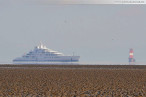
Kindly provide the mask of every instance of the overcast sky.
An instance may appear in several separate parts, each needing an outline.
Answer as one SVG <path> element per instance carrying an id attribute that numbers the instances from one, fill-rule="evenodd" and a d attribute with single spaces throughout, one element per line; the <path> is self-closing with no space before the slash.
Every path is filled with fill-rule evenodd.
<path id="1" fill-rule="evenodd" d="M 13 58 L 19 57 L 33 49 L 41 41 L 49 48 L 63 53 L 66 55 L 72 55 L 73 52 L 75 52 L 75 55 L 81 55 L 80 62 L 83 63 L 93 63 L 97 64 L 102 63 L 106 63 L 110 64 L 115 63 L 128 63 L 129 51 L 130 47 L 134 49 L 134 56 L 138 64 L 145 64 L 146 62 L 146 6 L 144 5 L 87 5 L 82 5 L 46 4 L 33 1 L 29 2 L 20 2 L 17 0 L 11 1 L 13 0 L 1 0 L 0 3 L 0 63 L 12 63 Z"/>

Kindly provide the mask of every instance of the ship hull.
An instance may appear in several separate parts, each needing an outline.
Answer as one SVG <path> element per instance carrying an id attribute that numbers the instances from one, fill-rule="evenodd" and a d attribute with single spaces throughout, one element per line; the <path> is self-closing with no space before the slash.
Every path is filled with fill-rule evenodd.
<path id="1" fill-rule="evenodd" d="M 42 58 L 41 57 L 37 58 L 18 58 L 13 60 L 13 63 L 29 63 L 27 64 L 32 63 L 43 63 L 45 64 L 48 63 L 46 64 L 50 63 L 54 63 L 52 64 L 57 63 L 67 63 L 74 62 L 78 62 L 80 57 L 78 56 L 56 56 L 56 57 Z"/>
<path id="2" fill-rule="evenodd" d="M 40 62 L 32 61 L 34 62 L 30 61 L 31 62 L 25 61 L 20 61 L 22 62 L 18 61 L 14 61 L 16 62 L 13 62 L 13 64 L 18 65 L 26 65 L 24 64 L 31 65 L 79 65 L 81 63 L 77 62 Z"/>

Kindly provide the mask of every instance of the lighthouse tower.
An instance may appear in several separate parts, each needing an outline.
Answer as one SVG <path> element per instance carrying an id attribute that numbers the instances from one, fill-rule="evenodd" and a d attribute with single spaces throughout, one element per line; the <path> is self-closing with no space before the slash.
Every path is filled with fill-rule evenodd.
<path id="1" fill-rule="evenodd" d="M 134 65 L 135 63 L 134 55 L 133 54 L 134 52 L 132 48 L 131 48 L 129 52 L 129 65 Z"/>

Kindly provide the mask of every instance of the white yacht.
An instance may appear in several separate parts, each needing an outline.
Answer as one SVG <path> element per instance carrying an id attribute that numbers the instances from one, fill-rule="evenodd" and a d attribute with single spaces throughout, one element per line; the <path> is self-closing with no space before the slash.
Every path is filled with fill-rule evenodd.
<path id="1" fill-rule="evenodd" d="M 56 63 L 71 63 L 78 62 L 80 57 L 81 56 L 77 56 L 71 55 L 73 56 L 67 56 L 62 53 L 60 53 L 60 52 L 49 49 L 45 46 L 43 44 L 39 44 L 41 45 L 35 47 L 34 50 L 33 50 L 26 54 L 21 57 L 19 57 L 13 60 L 14 63 L 23 64 L 27 63 L 30 64 L 36 63 L 40 64 L 38 63 L 42 64 L 47 63 L 45 64 L 51 63 L 55 64 Z"/>

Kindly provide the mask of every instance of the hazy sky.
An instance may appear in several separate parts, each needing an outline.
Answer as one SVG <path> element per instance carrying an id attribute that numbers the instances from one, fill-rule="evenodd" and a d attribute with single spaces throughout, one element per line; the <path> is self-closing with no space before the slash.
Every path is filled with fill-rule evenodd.
<path id="1" fill-rule="evenodd" d="M 0 63 L 11 63 L 14 58 L 19 57 L 33 49 L 41 40 L 48 48 L 59 51 L 67 55 L 72 55 L 73 52 L 75 52 L 75 55 L 81 55 L 80 62 L 83 63 L 110 63 L 108 64 L 115 63 L 128 63 L 129 52 L 129 48 L 134 48 L 134 56 L 138 64 L 146 63 L 146 6 L 144 5 L 83 5 L 63 5 L 59 4 L 55 5 L 47 4 L 36 2 L 32 0 L 31 2 L 19 2 L 19 0 L 1 0 L 0 3 Z"/>

